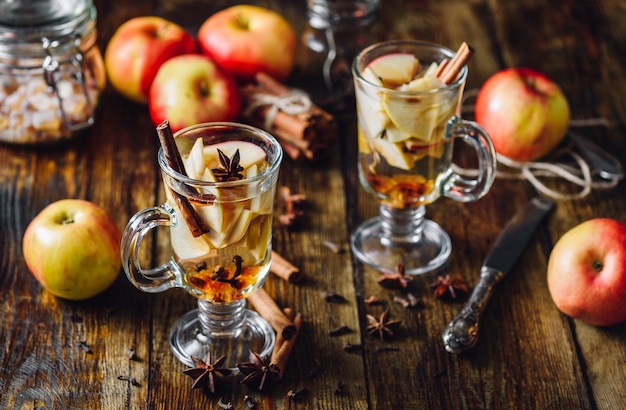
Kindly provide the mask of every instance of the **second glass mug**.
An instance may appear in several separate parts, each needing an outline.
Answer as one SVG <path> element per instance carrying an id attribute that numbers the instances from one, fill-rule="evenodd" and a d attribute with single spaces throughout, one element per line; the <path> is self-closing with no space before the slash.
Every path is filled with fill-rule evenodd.
<path id="1" fill-rule="evenodd" d="M 270 325 L 256 313 L 246 308 L 245 297 L 261 287 L 270 271 L 273 205 L 279 168 L 282 158 L 282 150 L 277 140 L 263 130 L 237 123 L 205 123 L 179 130 L 174 136 L 187 176 L 177 172 L 167 160 L 163 148 L 159 149 L 158 159 L 167 199 L 164 204 L 139 211 L 128 222 L 122 241 L 122 260 L 124 269 L 131 283 L 144 292 L 155 293 L 174 287 L 182 288 L 198 299 L 198 308 L 183 315 L 173 326 L 170 332 L 170 346 L 176 357 L 188 366 L 193 366 L 192 355 L 202 359 L 210 352 L 213 360 L 226 354 L 225 366 L 233 368 L 239 363 L 248 361 L 249 352 L 253 351 L 266 358 L 272 352 L 276 336 Z M 169 227 L 172 258 L 163 265 L 147 269 L 141 267 L 139 254 L 142 240 L 158 226 Z M 191 212 L 209 231 L 203 234 L 194 233 L 185 219 Z"/>
<path id="2" fill-rule="evenodd" d="M 492 142 L 484 129 L 477 123 L 461 119 L 460 114 L 462 95 L 468 73 L 467 65 L 462 68 L 457 78 L 445 85 L 433 74 L 441 63 L 454 57 L 454 51 L 432 43 L 408 40 L 397 40 L 375 44 L 360 52 L 353 64 L 358 123 L 359 175 L 361 183 L 368 192 L 376 197 L 379 203 L 379 216 L 366 221 L 358 227 L 351 237 L 351 248 L 356 258 L 363 263 L 378 270 L 393 272 L 401 262 L 407 274 L 421 274 L 437 270 L 448 260 L 451 252 L 451 241 L 447 233 L 436 223 L 425 218 L 425 205 L 432 203 L 442 196 L 461 202 L 475 201 L 487 193 L 495 180 L 496 158 Z M 453 172 L 453 144 L 454 140 L 463 140 L 476 150 L 478 161 L 477 177 L 470 179 Z M 384 78 L 402 75 L 402 64 L 408 64 L 408 78 Z M 416 76 L 411 65 L 415 61 L 409 56 L 413 56 L 418 60 L 419 69 Z"/>

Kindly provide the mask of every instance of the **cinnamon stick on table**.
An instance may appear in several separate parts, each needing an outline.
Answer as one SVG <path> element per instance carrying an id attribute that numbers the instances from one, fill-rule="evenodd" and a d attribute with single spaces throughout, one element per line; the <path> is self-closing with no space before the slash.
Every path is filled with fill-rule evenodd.
<path id="1" fill-rule="evenodd" d="M 291 308 L 285 308 L 283 311 L 286 317 L 293 322 L 296 328 L 296 332 L 293 337 L 287 340 L 283 338 L 280 334 L 277 336 L 274 348 L 270 360 L 270 364 L 274 364 L 278 369 L 278 380 L 282 379 L 288 360 L 294 346 L 302 324 L 302 315 L 299 313 L 296 314 Z"/>
<path id="2" fill-rule="evenodd" d="M 300 281 L 302 277 L 300 270 L 290 262 L 276 252 L 272 250 L 272 260 L 271 264 L 270 271 L 279 277 L 291 283 L 296 283 Z"/>
<path id="3" fill-rule="evenodd" d="M 268 293 L 262 288 L 260 288 L 249 295 L 247 299 L 261 316 L 270 324 L 275 331 L 285 339 L 290 339 L 295 334 L 297 330 L 293 322 L 287 318 Z"/>
<path id="4" fill-rule="evenodd" d="M 163 152 L 168 165 L 175 171 L 183 175 L 187 176 L 182 159 L 175 142 L 173 134 L 168 121 L 166 120 L 158 125 L 156 129 Z M 195 210 L 187 198 L 183 195 L 170 188 L 170 190 L 180 210 L 184 220 L 190 231 L 193 237 L 197 237 L 209 232 L 209 228 Z"/>
<path id="5" fill-rule="evenodd" d="M 441 63 L 446 65 L 445 66 L 442 73 L 437 75 L 443 83 L 449 84 L 457 78 L 460 71 L 467 63 L 473 54 L 474 50 L 465 42 L 463 42 L 457 51 L 454 57 L 447 63 Z"/>

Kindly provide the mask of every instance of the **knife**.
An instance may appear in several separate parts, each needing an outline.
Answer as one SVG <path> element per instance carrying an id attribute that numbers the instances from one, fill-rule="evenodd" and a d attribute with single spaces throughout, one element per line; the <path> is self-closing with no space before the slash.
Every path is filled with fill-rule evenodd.
<path id="1" fill-rule="evenodd" d="M 492 294 L 495 286 L 511 269 L 526 247 L 536 228 L 542 220 L 554 206 L 554 202 L 548 198 L 540 197 L 535 197 L 510 220 L 496 239 L 482 265 L 480 278 L 467 303 L 458 315 L 448 324 L 443 334 L 443 341 L 445 349 L 451 353 L 460 353 L 474 346 L 478 338 L 480 316 Z"/>
<path id="2" fill-rule="evenodd" d="M 595 144 L 590 141 L 585 139 L 577 134 L 569 132 L 568 134 L 571 141 L 580 149 L 580 153 L 585 157 L 598 172 L 599 176 L 604 179 L 609 181 L 616 180 L 624 179 L 624 173 L 621 164 L 614 158 Z"/>

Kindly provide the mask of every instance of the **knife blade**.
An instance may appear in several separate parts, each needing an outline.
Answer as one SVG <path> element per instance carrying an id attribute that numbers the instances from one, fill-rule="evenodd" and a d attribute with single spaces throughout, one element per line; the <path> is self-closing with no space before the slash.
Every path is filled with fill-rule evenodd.
<path id="1" fill-rule="evenodd" d="M 468 302 L 460 312 L 448 325 L 443 333 L 443 341 L 445 349 L 451 353 L 460 353 L 474 346 L 478 339 L 480 316 L 491 296 L 495 286 L 509 272 L 525 249 L 536 228 L 554 206 L 554 202 L 548 198 L 540 197 L 535 197 L 520 210 L 506 225 L 495 241 L 483 262 L 479 281 L 473 290 Z"/>

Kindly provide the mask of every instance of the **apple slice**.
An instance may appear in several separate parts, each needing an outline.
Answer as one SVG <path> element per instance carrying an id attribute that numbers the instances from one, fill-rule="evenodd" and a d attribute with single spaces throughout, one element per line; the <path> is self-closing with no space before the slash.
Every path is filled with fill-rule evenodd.
<path id="1" fill-rule="evenodd" d="M 391 166 L 409 171 L 413 166 L 415 161 L 413 155 L 404 151 L 404 144 L 400 143 L 391 143 L 382 138 L 375 138 L 373 141 L 375 149 L 386 161 Z"/>
<path id="2" fill-rule="evenodd" d="M 357 86 L 356 92 L 357 94 L 357 110 L 359 125 L 367 137 L 372 138 L 377 137 L 387 125 L 389 120 L 381 104 L 381 99 L 380 92 L 369 90 L 364 90 L 361 86 Z"/>
<path id="3" fill-rule="evenodd" d="M 202 138 L 197 138 L 192 147 L 184 163 L 185 171 L 189 177 L 195 179 L 199 179 L 203 176 L 206 166 L 205 166 L 203 150 L 203 142 Z"/>
<path id="4" fill-rule="evenodd" d="M 255 214 L 255 213 L 251 211 L 246 209 L 242 209 L 242 211 L 238 218 L 236 219 L 236 223 L 232 224 L 232 229 L 231 229 L 227 238 L 225 241 L 224 245 L 228 246 L 236 243 L 243 239 L 247 232 L 250 224 Z"/>
<path id="5" fill-rule="evenodd" d="M 405 53 L 392 53 L 377 58 L 370 63 L 367 67 L 381 80 L 385 87 L 396 88 L 401 85 L 410 82 L 416 74 L 419 66 L 419 61 L 414 55 Z"/>
<path id="6" fill-rule="evenodd" d="M 266 153 L 262 148 L 253 143 L 242 141 L 226 141 L 217 144 L 209 145 L 204 147 L 204 156 L 205 162 L 209 168 L 220 168 L 219 155 L 216 149 L 220 149 L 224 154 L 230 158 L 234 155 L 238 148 L 239 149 L 240 159 L 240 164 L 245 170 L 254 164 L 258 164 L 266 159 Z"/>
<path id="7" fill-rule="evenodd" d="M 199 237 L 193 237 L 190 231 L 185 224 L 182 216 L 178 210 L 176 210 L 176 216 L 179 226 L 170 229 L 170 238 L 172 247 L 177 256 L 181 259 L 191 259 L 201 257 L 207 254 L 211 251 L 211 247 L 204 238 L 204 235 Z"/>
<path id="8" fill-rule="evenodd" d="M 385 136 L 388 142 L 393 143 L 397 143 L 402 142 L 408 140 L 412 138 L 411 134 L 406 133 L 398 128 L 391 122 L 385 129 Z"/>
<path id="9" fill-rule="evenodd" d="M 425 76 L 416 78 L 409 82 L 400 86 L 399 89 L 400 91 L 423 92 L 435 90 L 446 85 L 434 75 L 427 75 Z"/>
<path id="10" fill-rule="evenodd" d="M 362 75 L 363 79 L 364 79 L 373 84 L 379 86 L 384 86 L 382 79 L 375 74 L 369 66 L 363 70 Z"/>
<path id="11" fill-rule="evenodd" d="M 423 101 L 397 96 L 385 95 L 383 99 L 383 106 L 390 119 L 397 128 L 407 134 L 424 141 L 430 141 L 432 132 L 436 125 L 439 109 L 439 105 L 429 106 L 425 106 Z"/>
<path id="12" fill-rule="evenodd" d="M 250 223 L 247 236 L 246 237 L 246 246 L 256 259 L 256 261 L 262 260 L 266 255 L 268 244 L 270 243 L 271 229 L 271 222 L 268 220 L 269 216 L 265 215 L 259 215 L 254 217 Z"/>

